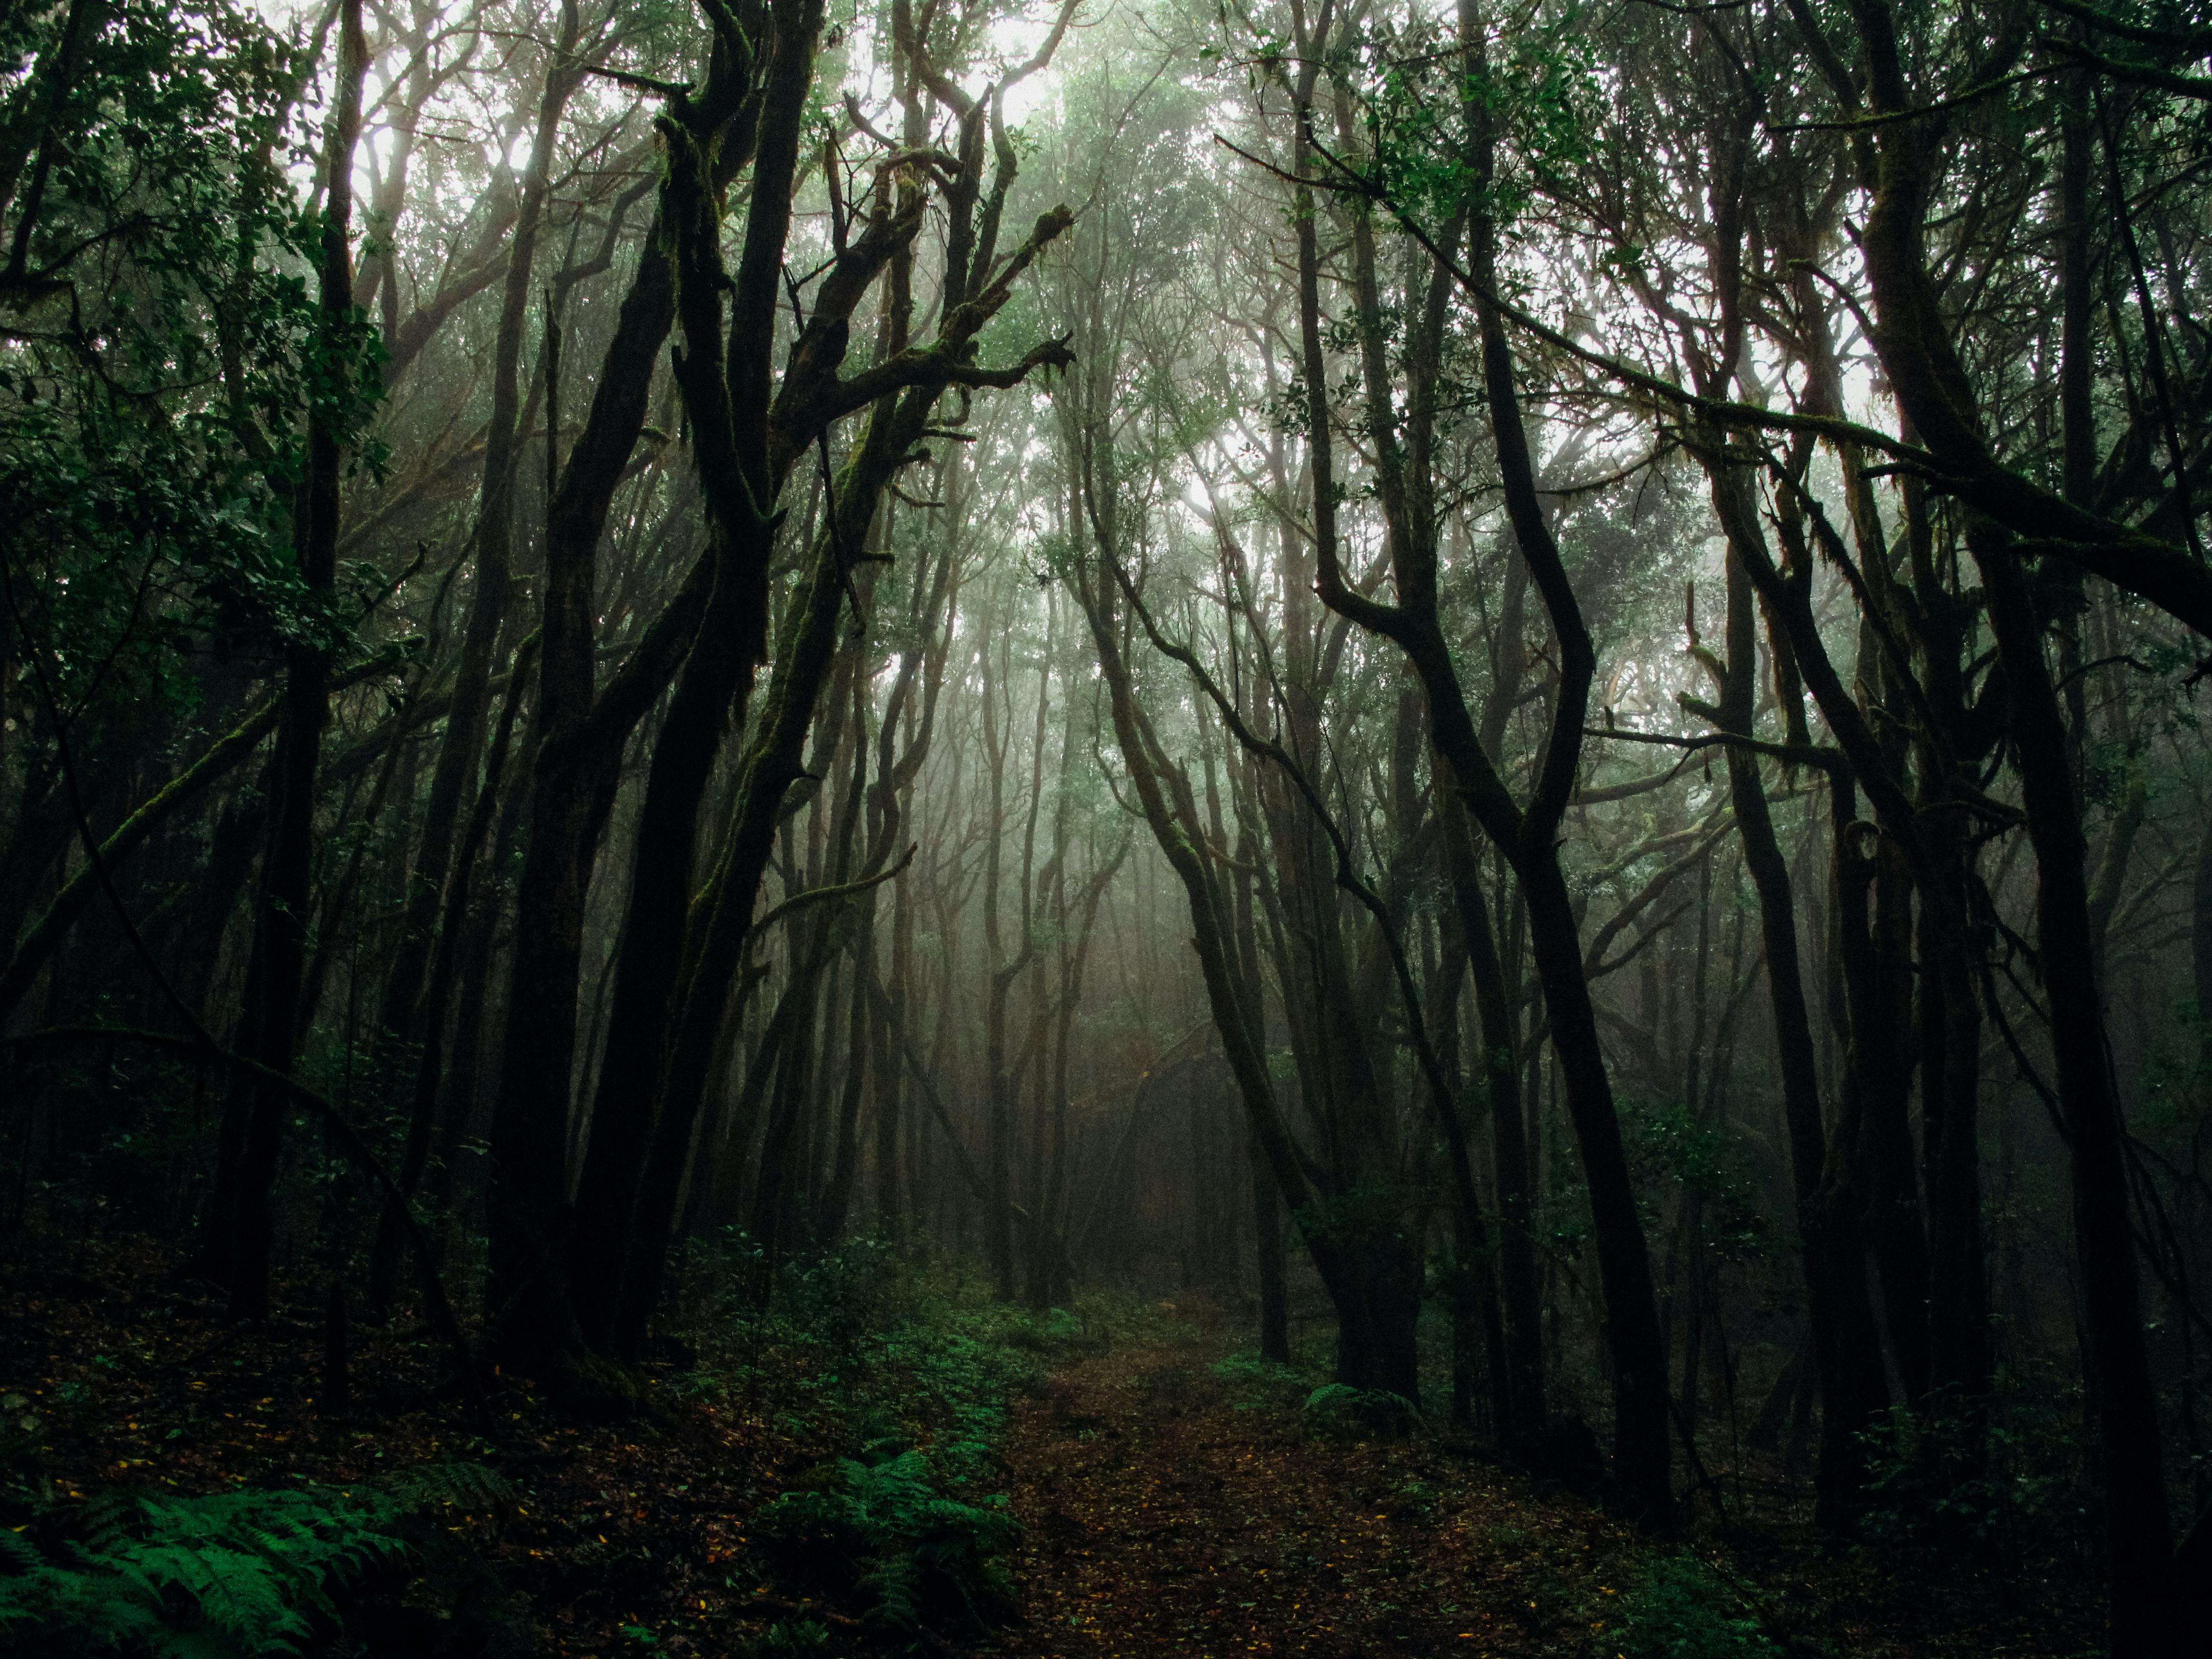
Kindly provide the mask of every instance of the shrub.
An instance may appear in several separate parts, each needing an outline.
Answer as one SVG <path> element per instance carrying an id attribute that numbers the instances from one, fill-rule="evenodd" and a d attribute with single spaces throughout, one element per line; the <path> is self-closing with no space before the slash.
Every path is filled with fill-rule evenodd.
<path id="1" fill-rule="evenodd" d="M 84 1506 L 73 1535 L 45 1550 L 13 1532 L 0 1534 L 0 1647 L 27 1656 L 119 1654 L 215 1659 L 298 1652 L 319 1621 L 337 1622 L 334 1595 L 408 1553 L 398 1502 L 380 1493 L 249 1489 L 197 1498 L 110 1492 Z"/>
<path id="2" fill-rule="evenodd" d="M 848 1353 L 885 1324 L 900 1284 L 900 1263 L 887 1242 L 869 1237 L 844 1241 L 833 1249 L 783 1263 L 775 1276 L 771 1307 L 793 1339 L 819 1344 L 839 1354 Z"/>
<path id="3" fill-rule="evenodd" d="M 998 1555 L 1020 1529 L 1001 1498 L 977 1506 L 945 1497 L 932 1485 L 924 1454 L 908 1449 L 873 1465 L 842 1459 L 829 1485 L 786 1492 L 765 1508 L 757 1524 L 757 1534 L 785 1550 L 795 1568 L 839 1572 L 870 1598 L 872 1619 L 892 1629 L 912 1631 L 927 1620 L 982 1626 L 1003 1613 L 1011 1603 L 1010 1584 Z"/>
<path id="4" fill-rule="evenodd" d="M 1619 1651 L 1626 1659 L 1779 1659 L 1780 1650 L 1765 1634 L 1755 1609 L 1711 1567 L 1687 1552 L 1658 1557 L 1624 1610 Z"/>
<path id="5" fill-rule="evenodd" d="M 2020 1562 L 2081 1551 L 2096 1532 L 2078 1384 L 2031 1388 L 2013 1378 L 1984 1412 L 1937 1406 L 1925 1413 L 1898 1408 L 1887 1425 L 1861 1437 L 1869 1461 L 1858 1534 L 1861 1547 L 1887 1570 L 1925 1577 L 1958 1563 Z"/>
<path id="6" fill-rule="evenodd" d="M 742 1650 L 745 1659 L 795 1659 L 800 1656 L 820 1655 L 830 1652 L 830 1633 L 826 1626 L 811 1620 L 782 1619 L 745 1644 Z"/>
<path id="7" fill-rule="evenodd" d="M 1377 1437 L 1398 1437 L 1425 1424 L 1417 1408 L 1402 1395 L 1386 1390 L 1362 1389 L 1340 1383 L 1328 1383 L 1312 1390 L 1304 1407 L 1310 1419 L 1325 1431 L 1363 1433 Z"/>
<path id="8" fill-rule="evenodd" d="M 112 1489 L 81 1505 L 50 1508 L 21 1531 L 0 1530 L 0 1649 L 25 1659 L 119 1654 L 135 1659 L 252 1659 L 299 1652 L 312 1638 L 343 1626 L 373 1583 L 394 1592 L 419 1578 L 448 1616 L 441 1626 L 475 1652 L 510 1646 L 506 1598 L 489 1567 L 438 1525 L 445 1511 L 502 1508 L 512 1494 L 502 1477 L 472 1465 L 438 1465 L 411 1471 L 382 1485 L 289 1489 L 250 1487 L 197 1498 Z"/>

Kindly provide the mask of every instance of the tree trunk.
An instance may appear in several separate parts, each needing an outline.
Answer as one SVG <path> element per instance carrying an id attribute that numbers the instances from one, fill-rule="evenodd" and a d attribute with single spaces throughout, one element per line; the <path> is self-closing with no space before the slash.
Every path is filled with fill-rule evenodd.
<path id="1" fill-rule="evenodd" d="M 321 735 L 328 717 L 331 665 L 321 641 L 304 639 L 289 645 L 257 927 L 257 974 L 240 1049 L 276 1073 L 289 1073 L 297 1051 L 315 851 L 314 814 Z M 323 157 L 325 202 L 319 270 L 319 336 L 327 362 L 349 362 L 353 307 L 349 245 L 353 167 L 368 57 L 359 0 L 339 0 L 340 54 Z M 258 1322 L 267 1315 L 271 1225 L 269 1206 L 291 1103 L 284 1091 L 271 1086 L 255 1089 L 239 1149 L 234 1202 L 225 1261 L 232 1316 Z M 295 556 L 307 606 L 319 614 L 333 599 L 344 442 L 356 416 L 343 381 L 310 411 L 307 470 L 295 509 Z"/>
<path id="2" fill-rule="evenodd" d="M 476 528 L 471 599 L 442 745 L 434 770 L 413 875 L 386 982 L 381 1022 L 384 1031 L 401 1046 L 418 1040 L 434 928 L 453 865 L 453 840 L 463 804 L 473 792 L 489 725 L 492 666 L 507 617 L 520 447 L 521 353 L 527 330 L 535 252 L 551 186 L 550 175 L 562 112 L 583 76 L 568 61 L 580 27 L 576 4 L 569 0 L 562 6 L 558 41 L 548 62 L 507 262 L 492 362 L 492 399 Z"/>
<path id="3" fill-rule="evenodd" d="M 2014 744 L 2037 872 L 2038 957 L 2046 995 L 2057 1085 L 2073 1173 L 2073 1215 L 2086 1347 L 2103 1479 L 2112 1647 L 2117 1659 L 2172 1651 L 2167 1644 L 2199 1623 L 2172 1606 L 2172 1540 L 2154 1387 L 2142 1319 L 2124 1145 L 2127 1131 L 2107 1041 L 2085 869 L 2086 848 L 2061 708 L 2048 671 L 2033 599 L 2008 535 L 1984 526 L 1968 536 L 1988 599 L 1990 623 L 2010 687 Z"/>
<path id="4" fill-rule="evenodd" d="M 1831 1146 L 1820 1097 L 1817 1063 L 1802 977 L 1791 880 L 1761 781 L 1758 755 L 1738 744 L 1726 750 L 1730 797 L 1747 870 L 1756 890 L 1808 1297 L 1808 1316 L 1823 1406 L 1818 1516 L 1823 1525 L 1839 1526 L 1854 1510 L 1863 1471 L 1859 1437 L 1874 1425 L 1889 1402 L 1874 1334 L 1856 1216 L 1857 1185 L 1848 1171 L 1826 1168 Z M 1757 614 L 1746 553 L 1734 544 L 1759 532 L 1738 469 L 1716 468 L 1711 480 L 1716 512 L 1732 545 L 1727 565 L 1726 641 L 1717 724 L 1723 731 L 1751 738 L 1755 706 Z M 1838 910 L 1856 918 L 1844 973 L 1861 994 L 1850 1003 L 1861 1021 L 1873 1012 L 1867 986 L 1866 872 L 1855 866 L 1848 878 L 1838 866 Z M 1869 1032 L 1853 1040 L 1855 1056 L 1878 1039 Z M 1846 825 L 1839 826 L 1838 859 L 1844 858 Z"/>

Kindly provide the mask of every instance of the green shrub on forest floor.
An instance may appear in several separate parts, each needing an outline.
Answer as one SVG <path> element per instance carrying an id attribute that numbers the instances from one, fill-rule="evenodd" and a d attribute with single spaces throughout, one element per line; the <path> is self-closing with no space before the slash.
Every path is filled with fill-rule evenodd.
<path id="1" fill-rule="evenodd" d="M 1868 1460 L 1864 1507 L 1858 1519 L 1859 1546 L 1875 1564 L 1892 1572 L 1924 1577 L 1962 1564 L 2021 1563 L 2082 1552 L 2094 1535 L 2094 1495 L 2084 1479 L 2087 1457 L 2081 1388 L 2069 1382 L 2034 1389 L 2014 1377 L 1982 1411 L 1937 1407 L 1923 1413 L 1897 1408 L 1885 1426 L 1861 1437 Z"/>
<path id="2" fill-rule="evenodd" d="M 744 1644 L 740 1650 L 744 1659 L 800 1659 L 804 1656 L 820 1656 L 831 1651 L 831 1638 L 828 1627 L 811 1619 L 782 1619 Z"/>
<path id="3" fill-rule="evenodd" d="M 1230 1355 L 1210 1366 L 1212 1376 L 1239 1387 L 1243 1395 L 1236 1404 L 1238 1410 L 1249 1410 L 1292 1404 L 1313 1389 L 1312 1378 L 1291 1365 L 1265 1360 L 1247 1351 Z"/>
<path id="4" fill-rule="evenodd" d="M 438 1606 L 434 1632 L 410 1631 L 409 1646 L 426 1654 L 450 1643 L 476 1654 L 519 1646 L 505 1596 L 489 1567 L 427 1516 L 450 1506 L 479 1510 L 504 1504 L 510 1494 L 500 1477 L 472 1466 L 438 1466 L 372 1486 L 284 1489 L 251 1487 L 198 1498 L 116 1489 L 76 1505 L 47 1505 L 18 1528 L 0 1529 L 0 1650 L 30 1659 L 121 1655 L 134 1659 L 252 1659 L 299 1652 L 311 1639 L 346 1629 L 372 1590 L 391 1601 L 413 1582 Z"/>
<path id="5" fill-rule="evenodd" d="M 1626 1659 L 1780 1659 L 1781 1650 L 1766 1636 L 1756 1608 L 1712 1567 L 1687 1551 L 1658 1556 L 1651 1561 L 1638 1588 L 1626 1600 L 1615 1650 Z"/>
<path id="6" fill-rule="evenodd" d="M 1385 1390 L 1359 1389 L 1334 1382 L 1311 1390 L 1304 1407 L 1309 1420 L 1322 1433 L 1386 1438 L 1401 1437 L 1425 1425 L 1417 1407 L 1401 1395 Z"/>
<path id="7" fill-rule="evenodd" d="M 999 1556 L 1018 1530 L 1004 1497 L 992 1492 L 1004 1472 L 998 1448 L 1011 1397 L 1037 1387 L 1064 1350 L 1099 1338 L 1111 1311 L 1085 1317 L 1059 1308 L 1037 1314 L 1000 1304 L 981 1279 L 906 1259 L 878 1243 L 862 1241 L 764 1273 L 749 1241 L 735 1235 L 722 1247 L 736 1269 L 720 1281 L 744 1286 L 702 1333 L 704 1356 L 685 1393 L 738 1395 L 791 1439 L 823 1452 L 857 1452 L 823 1463 L 811 1480 L 770 1502 L 756 1520 L 754 1536 L 781 1559 L 783 1574 L 827 1595 L 864 1601 L 869 1622 L 886 1632 L 984 1626 L 1010 1609 L 1010 1584 Z M 771 1628 L 749 1645 L 748 1654 L 811 1653 L 827 1638 L 820 1626 L 801 1619 Z"/>
<path id="8" fill-rule="evenodd" d="M 16 1532 L 0 1534 L 0 1646 L 23 1655 L 140 1654 L 192 1659 L 295 1653 L 322 1623 L 337 1623 L 336 1595 L 406 1556 L 399 1504 L 381 1494 L 250 1489 L 198 1498 L 111 1492 L 86 1504 L 69 1532 L 44 1550 Z"/>
<path id="9" fill-rule="evenodd" d="M 720 1246 L 721 1282 L 769 1288 L 738 1296 L 705 1334 L 712 1355 L 700 1376 L 724 1378 L 720 1386 L 693 1380 L 686 1391 L 706 1394 L 732 1387 L 792 1438 L 846 1450 L 890 1439 L 927 1448 L 940 1477 L 955 1486 L 981 1483 L 997 1471 L 995 1447 L 1009 1397 L 1037 1386 L 1058 1353 L 1097 1334 L 1103 1322 L 1056 1309 L 1036 1314 L 998 1302 L 981 1279 L 908 1261 L 879 1241 L 859 1240 L 762 1274 L 751 1241 L 733 1234 Z"/>
<path id="10" fill-rule="evenodd" d="M 758 1535 L 784 1552 L 793 1570 L 845 1580 L 868 1597 L 871 1620 L 890 1629 L 910 1632 L 924 1623 L 973 1626 L 989 1623 L 1011 1607 L 1011 1584 L 998 1555 L 1020 1530 L 1001 1497 L 973 1505 L 945 1496 L 933 1485 L 924 1454 L 909 1449 L 872 1463 L 842 1459 L 826 1483 L 784 1493 L 764 1509 L 757 1524 Z"/>

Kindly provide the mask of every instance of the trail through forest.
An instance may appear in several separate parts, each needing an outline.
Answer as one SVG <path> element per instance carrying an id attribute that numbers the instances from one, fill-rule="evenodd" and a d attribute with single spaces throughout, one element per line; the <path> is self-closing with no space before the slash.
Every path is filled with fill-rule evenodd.
<path id="1" fill-rule="evenodd" d="M 1004 1650 L 1054 1656 L 1300 1654 L 1336 1659 L 1370 1654 L 1536 1653 L 1575 1647 L 1607 1621 L 1583 1613 L 1617 1601 L 1627 1531 L 1594 1509 L 1529 1503 L 1501 1484 L 1497 1470 L 1442 1451 L 1432 1439 L 1318 1441 L 1253 1393 L 1255 1378 L 1217 1369 L 1218 1350 L 1197 1340 L 1131 1348 L 1073 1364 L 1016 1412 L 1006 1448 L 1024 1533 L 1014 1560 L 1028 1620 Z"/>
<path id="2" fill-rule="evenodd" d="M 1011 1554 L 1022 1620 L 1000 1638 L 964 1650 L 1081 1659 L 1219 1659 L 1250 1652 L 1343 1659 L 1374 1655 L 1600 1656 L 1657 1653 L 2039 1656 L 2080 1652 L 2095 1628 L 2096 1611 L 2081 1592 L 2032 1580 L 1962 1572 L 1936 1592 L 1916 1594 L 1863 1563 L 1796 1543 L 1745 1550 L 1718 1564 L 1709 1528 L 1692 1528 L 1687 1554 L 1637 1532 L 1601 1505 L 1555 1483 L 1530 1480 L 1421 1424 L 1392 1435 L 1308 1407 L 1309 1389 L 1286 1372 L 1229 1352 L 1218 1333 L 1170 1326 L 1145 1340 L 1065 1364 L 1012 1413 L 1004 1449 L 1021 1538 Z M 1726 1607 L 1725 1617 L 1680 1623 L 1664 1587 L 1693 1579 Z"/>

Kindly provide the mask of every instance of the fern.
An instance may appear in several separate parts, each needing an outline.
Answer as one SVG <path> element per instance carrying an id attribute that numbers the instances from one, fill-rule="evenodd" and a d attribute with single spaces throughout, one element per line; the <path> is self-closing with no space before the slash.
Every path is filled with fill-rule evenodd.
<path id="1" fill-rule="evenodd" d="M 1306 1400 L 1304 1410 L 1314 1422 L 1325 1429 L 1340 1431 L 1354 1429 L 1379 1437 L 1395 1437 L 1426 1425 L 1416 1407 L 1405 1396 L 1388 1390 L 1364 1389 L 1334 1382 L 1314 1389 Z"/>
<path id="2" fill-rule="evenodd" d="M 405 1508 L 422 1512 L 447 1507 L 471 1514 L 506 1514 L 516 1505 L 516 1488 L 505 1476 L 483 1465 L 462 1462 L 426 1464 L 387 1480 L 383 1489 Z"/>
<path id="3" fill-rule="evenodd" d="M 144 1534 L 143 1493 L 131 1488 L 113 1488 L 94 1494 L 78 1513 L 75 1529 L 82 1543 L 97 1555 L 112 1555 L 129 1547 L 131 1542 Z"/>
<path id="4" fill-rule="evenodd" d="M 318 1632 L 343 1622 L 340 1599 L 375 1573 L 416 1566 L 416 1512 L 449 1506 L 477 1512 L 511 1504 L 514 1489 L 501 1476 L 477 1466 L 449 1463 L 411 1471 L 383 1486 L 296 1490 L 252 1488 L 193 1498 L 118 1490 L 99 1494 L 76 1511 L 70 1534 L 42 1549 L 19 1533 L 0 1534 L 0 1651 L 29 1659 L 106 1654 L 157 1659 L 257 1659 L 298 1653 Z"/>
<path id="5" fill-rule="evenodd" d="M 869 1600 L 871 1616 L 878 1625 L 911 1632 L 927 1619 L 946 1617 L 969 1625 L 986 1624 L 1007 1605 L 1010 1587 L 998 1555 L 1019 1531 L 1018 1522 L 999 1503 L 976 1506 L 943 1496 L 933 1487 L 923 1453 L 908 1450 L 873 1465 L 843 1459 L 834 1486 L 787 1492 L 766 1507 L 760 1522 L 761 1534 L 807 1563 L 839 1562 Z"/>
<path id="6" fill-rule="evenodd" d="M 1657 1557 L 1624 1610 L 1626 1616 L 1618 1638 L 1626 1659 L 1780 1659 L 1780 1650 L 1765 1634 L 1756 1608 L 1712 1568 L 1688 1551 Z"/>

